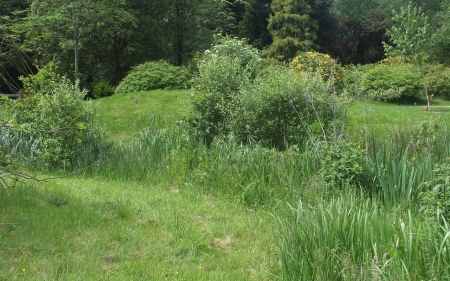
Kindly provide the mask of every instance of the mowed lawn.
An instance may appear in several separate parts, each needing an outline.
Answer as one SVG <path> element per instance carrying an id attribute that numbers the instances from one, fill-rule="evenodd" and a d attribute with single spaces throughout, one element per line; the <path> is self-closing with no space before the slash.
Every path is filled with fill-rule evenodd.
<path id="1" fill-rule="evenodd" d="M 450 102 L 443 100 L 437 100 L 432 103 L 431 111 L 426 111 L 425 103 L 414 105 L 413 103 L 407 104 L 394 104 L 385 102 L 365 101 L 354 101 L 347 110 L 348 124 L 345 133 L 348 138 L 355 141 L 360 140 L 369 135 L 379 139 L 389 139 L 395 131 L 397 133 L 399 128 L 406 129 L 411 129 L 421 123 L 432 120 L 437 120 L 438 123 L 444 124 L 450 124 Z"/>

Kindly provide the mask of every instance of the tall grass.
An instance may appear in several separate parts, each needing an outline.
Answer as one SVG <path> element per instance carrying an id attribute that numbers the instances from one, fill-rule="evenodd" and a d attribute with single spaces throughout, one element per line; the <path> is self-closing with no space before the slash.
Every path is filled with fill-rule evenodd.
<path id="1" fill-rule="evenodd" d="M 434 280 L 443 280 L 450 275 L 450 255 L 448 251 L 450 230 L 447 224 L 441 225 L 435 220 L 428 220 L 409 212 L 404 212 L 400 209 L 385 209 L 379 202 L 366 199 L 352 192 L 344 193 L 323 201 L 316 206 L 307 206 L 300 201 L 297 207 L 290 207 L 284 215 L 276 216 L 277 226 L 277 246 L 282 267 L 280 276 L 282 280 Z"/>

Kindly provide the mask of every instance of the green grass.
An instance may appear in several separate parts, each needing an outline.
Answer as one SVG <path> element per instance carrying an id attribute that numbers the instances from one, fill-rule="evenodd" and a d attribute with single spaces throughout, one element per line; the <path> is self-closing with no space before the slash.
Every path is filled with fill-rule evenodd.
<path id="1" fill-rule="evenodd" d="M 246 209 L 242 206 L 219 197 L 206 196 L 191 186 L 150 185 L 136 182 L 122 183 L 97 179 L 63 178 L 40 184 L 28 184 L 8 190 L 0 189 L 0 280 L 250 280 L 252 276 L 257 280 L 267 280 L 271 257 L 271 222 L 266 212 Z"/>
<path id="2" fill-rule="evenodd" d="M 189 90 L 154 90 L 156 91 L 141 92 L 122 95 L 115 95 L 93 101 L 98 107 L 98 115 L 97 119 L 98 125 L 106 130 L 107 137 L 117 141 L 123 140 L 128 142 L 132 135 L 146 129 L 151 124 L 155 118 L 163 126 L 169 126 L 182 116 L 182 111 L 188 107 L 189 103 Z"/>
<path id="3" fill-rule="evenodd" d="M 356 101 L 349 109 L 349 139 L 359 140 L 366 135 L 364 130 L 389 143 L 382 149 L 378 147 L 376 163 L 368 171 L 371 180 L 376 180 L 378 190 L 368 193 L 364 186 L 337 189 L 327 186 L 317 173 L 321 161 L 315 153 L 307 148 L 292 148 L 282 152 L 257 146 L 244 146 L 224 140 L 213 143 L 210 148 L 198 144 L 183 131 L 169 129 L 188 104 L 188 91 L 154 91 L 128 95 L 117 95 L 97 100 L 100 123 L 113 143 L 87 147 L 77 165 L 81 168 L 91 165 L 100 154 L 100 161 L 72 176 L 54 179 L 46 183 L 26 183 L 10 189 L 0 189 L 0 280 L 410 280 L 447 280 L 450 273 L 449 226 L 433 217 L 426 216 L 418 210 L 419 193 L 426 188 L 422 181 L 433 181 L 433 165 L 448 156 L 447 133 L 438 129 L 417 134 L 413 131 L 399 130 L 403 126 L 411 128 L 424 120 L 439 116 L 443 122 L 448 120 L 448 108 L 433 108 L 431 113 L 418 106 Z M 438 135 L 431 148 L 426 147 L 429 136 Z M 406 152 L 397 140 L 407 140 L 410 147 Z M 429 204 L 427 214 L 435 214 L 434 204 Z M 432 155 L 414 159 L 419 153 Z M 447 106 L 444 101 L 436 101 L 439 106 Z M 287 208 L 288 202 L 297 208 Z M 391 138 L 395 131 L 397 139 Z"/>
<path id="4" fill-rule="evenodd" d="M 425 105 L 421 103 L 417 105 L 409 104 L 396 104 L 384 102 L 366 101 L 355 101 L 349 108 L 347 113 L 349 121 L 346 134 L 351 139 L 357 140 L 364 137 L 367 134 L 373 134 L 376 138 L 383 139 L 389 139 L 395 131 L 400 127 L 405 128 L 409 128 L 423 121 L 439 117 L 442 122 L 450 122 L 450 102 L 442 100 L 435 100 L 432 104 L 430 112 L 425 111 Z"/>

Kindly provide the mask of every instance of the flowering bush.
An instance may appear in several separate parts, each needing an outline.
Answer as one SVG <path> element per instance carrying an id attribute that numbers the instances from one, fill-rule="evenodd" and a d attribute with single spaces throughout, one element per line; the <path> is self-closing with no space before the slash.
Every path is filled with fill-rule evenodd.
<path id="1" fill-rule="evenodd" d="M 333 77 L 332 82 L 339 87 L 343 86 L 345 76 L 345 72 L 343 68 L 332 59 L 329 54 L 324 54 L 312 51 L 313 52 L 306 52 L 299 55 L 294 58 L 291 64 L 293 69 L 300 75 L 304 72 L 314 73 L 322 76 L 325 81 L 329 81 Z"/>

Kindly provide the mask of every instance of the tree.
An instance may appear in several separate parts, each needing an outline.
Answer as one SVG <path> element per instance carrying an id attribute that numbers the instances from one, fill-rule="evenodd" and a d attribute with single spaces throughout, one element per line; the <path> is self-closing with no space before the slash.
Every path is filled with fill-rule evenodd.
<path id="1" fill-rule="evenodd" d="M 31 59 L 20 50 L 20 45 L 23 40 L 22 32 L 17 29 L 17 23 L 21 21 L 26 15 L 21 11 L 29 7 L 29 5 L 26 0 L 12 0 L 8 1 L 0 1 L 0 81 L 0 85 L 3 93 L 19 93 L 21 86 L 17 78 L 22 75 L 29 75 L 32 71 L 29 66 L 31 63 Z"/>
<path id="2" fill-rule="evenodd" d="M 248 39 L 248 42 L 257 48 L 261 50 L 272 43 L 272 37 L 267 28 L 268 24 L 268 19 L 271 12 L 271 8 L 270 8 L 272 0 L 249 0 L 247 9 L 242 20 L 239 24 L 239 37 Z"/>
<path id="3" fill-rule="evenodd" d="M 226 33 L 226 31 L 232 29 L 235 21 L 233 14 L 230 10 L 228 1 L 224 0 L 171 0 L 166 19 L 170 32 L 169 47 L 172 52 L 172 57 L 171 61 L 176 65 L 185 65 L 191 58 L 195 54 L 208 48 L 213 41 L 213 35 L 219 33 Z"/>
<path id="4" fill-rule="evenodd" d="M 422 67 L 428 57 L 427 53 L 431 37 L 429 21 L 427 16 L 423 13 L 421 8 L 414 7 L 410 4 L 400 9 L 400 12 L 393 11 L 393 22 L 397 24 L 387 31 L 387 35 L 390 36 L 393 45 L 384 44 L 385 51 L 392 56 L 401 56 L 404 60 L 416 63 L 418 67 L 422 77 L 426 99 L 427 99 L 427 111 L 430 111 L 430 104 L 431 100 L 428 94 L 427 87 Z"/>
<path id="5" fill-rule="evenodd" d="M 306 51 L 312 44 L 316 38 L 317 35 L 318 25 L 317 21 L 312 19 L 310 15 L 312 12 L 310 5 L 304 0 L 273 0 L 271 5 L 272 13 L 269 18 L 268 23 L 268 29 L 273 38 L 273 42 L 265 52 L 265 55 L 276 58 L 280 60 L 288 60 L 292 58 L 300 51 Z"/>
<path id="6" fill-rule="evenodd" d="M 89 0 L 34 0 L 31 5 L 30 13 L 28 16 L 29 31 L 27 37 L 29 45 L 33 47 L 40 57 L 42 64 L 55 59 L 59 64 L 65 64 L 66 68 L 73 63 L 67 63 L 66 57 L 73 51 L 73 59 L 74 77 L 75 81 L 79 81 L 80 49 L 80 41 L 83 36 L 88 36 L 90 31 L 95 29 L 94 27 L 104 24 L 105 21 L 132 22 L 133 20 L 130 14 L 123 10 L 122 0 L 103 0 L 99 1 Z"/>
<path id="7" fill-rule="evenodd" d="M 437 13 L 435 19 L 438 24 L 437 28 L 432 37 L 433 48 L 431 52 L 434 56 L 434 61 L 445 64 L 450 65 L 450 56 L 447 54 L 450 54 L 450 23 L 448 20 L 450 17 L 450 3 L 443 5 L 443 9 L 441 12 Z"/>

